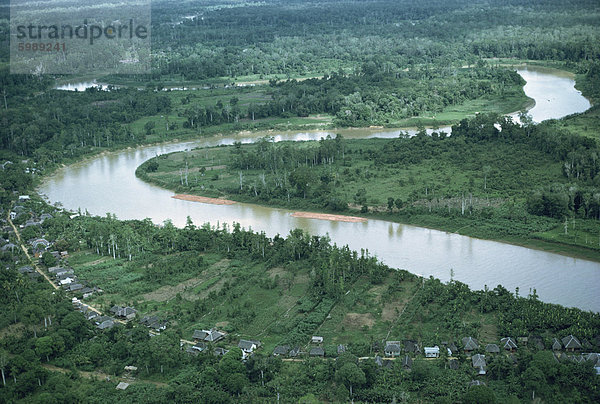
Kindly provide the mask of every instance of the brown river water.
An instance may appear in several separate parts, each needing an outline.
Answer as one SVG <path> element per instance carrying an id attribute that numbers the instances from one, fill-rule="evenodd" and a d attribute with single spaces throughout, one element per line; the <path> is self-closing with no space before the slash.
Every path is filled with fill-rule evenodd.
<path id="1" fill-rule="evenodd" d="M 119 219 L 138 219 L 151 218 L 156 224 L 170 218 L 176 226 L 184 226 L 189 215 L 197 226 L 207 222 L 213 225 L 236 222 L 255 231 L 264 231 L 268 236 L 287 235 L 293 228 L 300 228 L 312 234 L 327 235 L 338 245 L 347 245 L 354 250 L 367 249 L 388 265 L 427 277 L 432 276 L 448 282 L 453 271 L 455 279 L 465 283 L 473 289 L 493 288 L 500 284 L 512 292 L 519 286 L 521 295 L 527 295 L 531 289 L 535 288 L 541 300 L 586 310 L 600 311 L 600 294 L 597 286 L 600 282 L 600 263 L 593 262 L 502 243 L 477 239 L 446 232 L 372 219 L 362 223 L 337 222 L 291 216 L 293 211 L 242 203 L 231 205 L 213 205 L 172 199 L 173 193 L 141 181 L 135 177 L 135 170 L 141 163 L 157 155 L 204 146 L 231 144 L 235 141 L 250 142 L 265 135 L 273 136 L 276 141 L 289 140 L 317 140 L 328 134 L 341 133 L 347 138 L 397 137 L 401 130 L 367 129 L 331 131 L 290 132 L 265 132 L 238 134 L 177 143 L 148 146 L 107 154 L 66 167 L 47 178 L 39 190 L 52 203 L 60 202 L 65 208 L 75 211 L 80 208 L 95 215 L 116 214 Z M 537 104 L 529 111 L 535 122 L 585 111 L 591 104 L 575 89 L 572 77 L 557 70 L 520 68 L 519 72 L 527 82 L 524 88 L 527 95 L 535 100 Z"/>

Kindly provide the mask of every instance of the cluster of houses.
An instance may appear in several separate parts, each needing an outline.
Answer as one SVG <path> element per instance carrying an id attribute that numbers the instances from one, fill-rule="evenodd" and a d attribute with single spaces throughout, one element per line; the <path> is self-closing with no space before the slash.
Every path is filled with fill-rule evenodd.
<path id="1" fill-rule="evenodd" d="M 392 340 L 386 341 L 383 350 L 385 356 L 375 355 L 375 363 L 380 367 L 391 367 L 395 361 L 400 361 L 403 370 L 411 371 L 414 356 L 422 353 L 425 358 L 440 358 L 442 351 L 446 353 L 449 368 L 455 370 L 459 368 L 460 364 L 457 354 L 462 353 L 468 357 L 472 366 L 479 375 L 485 375 L 487 371 L 486 355 L 491 356 L 506 353 L 513 364 L 517 363 L 516 352 L 519 344 L 525 345 L 529 344 L 540 350 L 546 349 L 542 337 L 534 337 L 529 338 L 525 337 L 516 338 L 508 337 L 500 339 L 498 343 L 491 343 L 481 346 L 477 340 L 471 337 L 462 338 L 460 348 L 453 342 L 443 341 L 440 345 L 420 347 L 417 341 L 411 340 L 396 341 Z M 561 340 L 554 338 L 552 348 L 555 352 L 556 361 L 592 362 L 598 375 L 600 375 L 600 353 L 590 353 L 595 347 L 584 339 L 582 343 L 574 335 L 569 335 Z M 307 353 L 312 357 L 324 357 L 325 353 L 321 346 L 324 338 L 316 336 L 312 336 L 311 345 L 308 352 L 302 352 L 299 347 L 292 348 L 286 344 L 275 347 L 273 355 L 294 358 Z M 338 344 L 337 349 L 338 355 L 346 351 L 346 347 Z"/>
<path id="2" fill-rule="evenodd" d="M 72 297 L 72 303 L 74 308 L 82 313 L 88 321 L 91 321 L 98 329 L 103 330 L 112 328 L 117 322 L 125 322 L 134 319 L 137 313 L 137 311 L 133 308 L 128 306 L 124 307 L 120 306 L 113 306 L 110 310 L 112 316 L 103 315 L 98 311 L 83 302 L 76 297 Z"/>
<path id="3" fill-rule="evenodd" d="M 55 258 L 59 265 L 48 268 L 49 275 L 54 278 L 55 284 L 67 292 L 71 292 L 83 296 L 84 299 L 89 297 L 95 293 L 102 292 L 99 288 L 88 285 L 85 281 L 78 279 L 73 270 L 68 265 L 69 252 L 65 251 L 50 251 L 53 243 L 42 237 L 29 240 L 30 250 L 36 258 L 40 258 L 44 253 L 49 252 Z M 23 214 L 30 218 L 21 227 L 37 226 L 41 225 L 44 221 L 53 217 L 50 213 L 44 213 L 37 217 L 32 211 L 17 204 L 10 213 L 11 220 L 18 217 Z M 19 268 L 19 272 L 33 278 L 39 275 L 32 265 L 26 265 Z M 11 243 L 7 243 L 2 246 L 2 250 L 6 251 L 8 249 L 14 250 L 17 247 Z M 21 201 L 29 200 L 29 195 L 22 195 L 18 198 Z"/>
<path id="4" fill-rule="evenodd" d="M 120 306 L 114 305 L 116 306 L 111 307 L 110 312 L 117 318 L 119 318 L 123 320 L 133 320 L 136 316 L 137 312 L 134 308 L 127 306 Z"/>
<path id="5" fill-rule="evenodd" d="M 186 352 L 196 355 L 202 352 L 208 352 L 212 345 L 223 340 L 227 335 L 224 331 L 220 331 L 215 328 L 211 328 L 210 330 L 195 330 L 192 336 L 194 343 L 195 344 L 186 346 Z M 237 346 L 242 350 L 242 361 L 253 355 L 254 351 L 262 346 L 261 342 L 257 340 L 250 340 L 240 339 Z M 230 351 L 222 347 L 215 347 L 211 350 L 215 356 L 222 356 Z"/>
<path id="6" fill-rule="evenodd" d="M 420 352 L 420 347 L 417 341 L 413 340 L 407 340 L 399 341 L 395 340 L 385 341 L 384 352 L 384 356 L 388 358 L 394 359 L 398 358 L 401 364 L 402 369 L 409 371 L 412 369 L 413 360 L 411 355 L 415 355 Z M 387 360 L 376 354 L 375 359 L 376 366 L 389 368 L 393 365 L 393 361 Z M 439 357 L 440 349 L 437 345 L 434 347 L 425 347 L 424 350 L 426 357 Z M 403 351 L 405 355 L 401 355 Z"/>
<path id="7" fill-rule="evenodd" d="M 25 223 L 19 226 L 21 229 L 33 226 L 41 226 L 44 221 L 53 217 L 50 213 L 44 213 L 38 216 L 30 209 L 20 205 L 15 205 L 9 213 L 11 220 L 14 220 L 23 217 L 27 217 Z M 51 242 L 44 238 L 36 238 L 29 241 L 32 253 L 36 258 L 40 258 L 42 254 L 49 250 L 52 245 Z M 7 251 L 14 252 L 17 247 L 17 245 L 7 240 L 0 238 L 0 251 L 5 252 Z M 0 222 L 2 225 L 2 231 L 9 234 L 14 234 L 12 227 L 8 225 L 8 223 L 3 214 Z M 65 251 L 60 252 L 56 251 L 49 251 L 57 260 L 66 260 L 69 254 Z M 26 195 L 18 197 L 22 200 L 28 200 L 29 196 Z"/>
<path id="8" fill-rule="evenodd" d="M 273 352 L 273 356 L 286 356 L 292 358 L 298 357 L 302 353 L 300 349 L 300 347 L 296 347 L 292 348 L 288 345 L 282 345 L 275 347 L 275 348 Z"/>
<path id="9" fill-rule="evenodd" d="M 50 213 L 44 213 L 38 216 L 31 210 L 22 205 L 18 204 L 13 207 L 9 213 L 10 219 L 13 220 L 23 219 L 27 218 L 26 222 L 19 226 L 21 229 L 33 226 L 41 226 L 45 220 L 49 219 L 53 217 Z M 19 198 L 19 202 L 25 202 L 30 200 L 30 197 L 27 195 L 20 195 Z"/>
<path id="10" fill-rule="evenodd" d="M 34 226 L 41 226 L 44 221 L 53 217 L 50 213 L 44 213 L 38 216 L 32 209 L 27 207 L 22 204 L 17 204 L 7 213 L 11 220 L 23 219 L 25 223 L 18 225 L 22 229 Z M 44 239 L 34 239 L 29 243 L 32 247 L 32 251 L 35 256 L 38 257 L 50 247 L 51 243 Z M 16 244 L 2 238 L 0 238 L 0 252 L 13 252 L 18 248 Z M 3 233 L 14 234 L 14 231 L 5 218 L 7 215 L 5 211 L 0 211 L 1 218 L 0 219 L 1 229 Z M 30 197 L 27 195 L 22 195 L 18 197 L 19 203 L 23 203 L 29 201 Z"/>
<path id="11" fill-rule="evenodd" d="M 30 161 L 29 159 L 24 159 L 26 160 L 21 160 L 21 164 L 28 165 L 23 169 L 23 173 L 28 174 L 35 174 L 39 173 L 39 171 L 35 166 L 38 164 L 34 161 Z M 1 170 L 5 170 L 10 166 L 14 164 L 11 160 L 7 160 L 1 163 L 0 164 L 0 168 Z"/>
<path id="12" fill-rule="evenodd" d="M 23 275 L 27 276 L 32 279 L 34 279 L 40 276 L 40 274 L 30 265 L 26 265 L 18 268 L 18 272 Z"/>
<path id="13" fill-rule="evenodd" d="M 551 347 L 554 352 L 554 356 L 556 360 L 561 362 L 570 361 L 579 363 L 584 362 L 592 362 L 597 375 L 600 375 L 600 353 L 591 353 L 590 350 L 594 348 L 590 342 L 586 340 L 579 341 L 579 339 L 572 335 L 570 335 L 560 339 L 554 338 Z M 567 354 L 568 351 L 571 355 Z"/>
<path id="14" fill-rule="evenodd" d="M 308 350 L 304 350 L 299 346 L 282 345 L 276 346 L 273 352 L 273 356 L 284 356 L 290 358 L 296 358 L 307 355 L 310 357 L 325 357 L 326 353 L 323 347 L 324 338 L 321 336 L 312 336 Z M 342 355 L 348 348 L 342 344 L 337 344 L 336 349 L 337 355 Z"/>
<path id="15" fill-rule="evenodd" d="M 73 269 L 69 267 L 57 266 L 49 267 L 48 271 L 55 279 L 56 284 L 63 289 L 63 290 L 81 295 L 84 299 L 89 297 L 96 293 L 102 292 L 102 290 L 96 287 L 88 286 L 86 282 L 78 278 L 74 273 Z"/>
<path id="16" fill-rule="evenodd" d="M 87 320 L 92 322 L 99 330 L 105 330 L 114 327 L 117 322 L 123 323 L 134 319 L 138 311 L 132 307 L 126 306 L 114 306 L 109 309 L 112 316 L 106 316 L 101 314 L 100 312 L 86 304 L 77 298 L 75 297 L 71 299 L 74 308 L 83 314 Z M 164 323 L 164 327 L 166 328 L 166 323 Z"/>
<path id="17" fill-rule="evenodd" d="M 36 258 L 40 258 L 44 253 L 48 252 L 53 255 L 59 265 L 49 268 L 48 271 L 57 286 L 68 292 L 79 294 L 86 298 L 97 292 L 102 292 L 98 288 L 87 285 L 85 281 L 79 280 L 74 273 L 73 269 L 68 266 L 68 259 L 69 255 L 67 251 L 51 251 L 50 248 L 53 244 L 44 237 L 32 239 L 28 242 L 31 251 Z M 52 217 L 52 215 L 47 213 L 40 215 L 38 219 L 33 212 L 17 204 L 10 213 L 11 218 L 19 217 L 22 213 L 30 217 L 22 227 L 28 227 L 32 225 L 41 225 L 43 221 Z M 39 274 L 32 265 L 25 265 L 18 268 L 18 272 L 31 278 L 37 278 Z M 19 248 L 15 244 L 0 238 L 0 251 L 4 252 L 8 251 L 13 252 Z M 3 225 L 2 230 L 9 234 L 14 233 L 12 227 L 6 224 L 6 220 L 2 218 L 1 222 Z M 22 200 L 28 200 L 29 196 L 26 195 L 18 197 Z"/>
<path id="18" fill-rule="evenodd" d="M 55 284 L 64 290 L 81 296 L 85 299 L 91 296 L 95 293 L 102 292 L 99 288 L 88 285 L 85 281 L 79 279 L 74 273 L 73 269 L 68 266 L 68 260 L 69 256 L 68 251 L 51 251 L 53 243 L 42 237 L 30 240 L 29 243 L 31 251 L 36 258 L 40 258 L 44 253 L 49 252 L 56 260 L 59 265 L 48 268 L 49 275 L 54 278 Z M 17 217 L 22 213 L 30 217 L 22 227 L 36 226 L 41 225 L 44 221 L 53 217 L 50 213 L 41 214 L 38 219 L 35 214 L 21 206 L 15 206 L 10 213 L 11 218 Z M 39 275 L 31 265 L 20 267 L 18 271 L 31 277 L 35 277 Z M 28 200 L 29 196 L 23 195 L 18 198 L 21 200 Z"/>
<path id="19" fill-rule="evenodd" d="M 395 360 L 399 360 L 403 369 L 408 370 L 412 369 L 413 357 L 422 352 L 425 358 L 439 358 L 443 351 L 448 358 L 448 366 L 452 369 L 459 369 L 459 362 L 455 355 L 462 351 L 470 359 L 471 365 L 479 375 L 485 375 L 487 371 L 486 355 L 491 356 L 506 352 L 510 360 L 517 364 L 516 351 L 519 345 L 530 344 L 538 350 L 547 349 L 541 337 L 534 336 L 517 338 L 507 337 L 500 339 L 499 343 L 491 343 L 481 346 L 476 339 L 469 337 L 462 338 L 460 348 L 453 342 L 443 341 L 440 345 L 420 347 L 418 342 L 413 340 L 386 340 L 383 350 L 384 356 L 375 355 L 375 363 L 380 367 L 390 367 Z M 557 361 L 592 362 L 597 374 L 600 375 L 600 354 L 592 352 L 594 346 L 587 340 L 580 341 L 577 337 L 570 335 L 561 339 L 553 338 L 551 348 Z M 50 251 L 60 264 L 48 269 L 56 284 L 64 290 L 86 298 L 102 290 L 87 285 L 75 275 L 73 269 L 68 266 L 68 251 Z M 113 306 L 110 310 L 112 316 L 105 316 L 84 303 L 77 297 L 73 297 L 72 302 L 75 309 L 83 313 L 85 317 L 101 330 L 112 328 L 116 322 L 132 321 L 138 313 L 132 306 Z M 194 344 L 187 346 L 186 351 L 194 355 L 212 348 L 214 356 L 222 356 L 229 350 L 211 345 L 223 340 L 227 334 L 214 328 L 208 330 L 195 330 L 192 337 Z M 302 350 L 300 346 L 279 345 L 273 351 L 273 355 L 291 358 L 307 355 L 311 357 L 326 357 L 322 336 L 312 336 L 308 349 Z M 20 227 L 40 226 L 45 220 L 52 218 L 51 214 L 42 214 L 38 217 L 31 210 L 17 204 L 9 213 L 11 220 L 19 219 L 24 216 L 28 218 Z M 144 316 L 139 323 L 158 333 L 167 328 L 167 322 L 155 316 Z M 36 238 L 29 242 L 34 256 L 39 259 L 53 244 L 44 238 Z M 261 341 L 240 339 L 237 346 L 242 350 L 243 359 L 249 358 L 261 345 Z M 18 272 L 33 278 L 40 275 L 30 264 L 19 267 Z M 9 241 L 0 237 L 0 251 L 13 251 L 18 247 Z M 0 221 L 2 232 L 10 234 L 14 232 L 2 215 Z M 336 346 L 337 355 L 346 352 L 346 345 L 340 344 Z M 26 195 L 20 195 L 19 202 L 27 202 L 30 198 Z"/>
<path id="20" fill-rule="evenodd" d="M 72 300 L 73 307 L 84 315 L 86 319 L 94 324 L 98 329 L 103 330 L 112 328 L 115 324 L 116 320 L 112 317 L 103 315 L 80 300 L 76 297 L 73 297 Z"/>
<path id="21" fill-rule="evenodd" d="M 0 252 L 14 252 L 18 247 L 13 243 L 0 237 Z M 6 230 L 5 231 L 5 227 L 3 227 L 3 232 L 10 232 Z"/>
<path id="22" fill-rule="evenodd" d="M 529 343 L 537 349 L 540 350 L 546 349 L 542 338 L 538 336 L 530 337 L 521 337 L 516 340 L 511 337 L 507 337 L 500 339 L 499 344 L 490 343 L 481 348 L 477 340 L 471 337 L 466 337 L 462 339 L 462 350 L 466 355 L 470 355 L 471 364 L 477 371 L 479 375 L 485 375 L 487 371 L 486 355 L 494 355 L 503 352 L 507 352 L 509 360 L 516 364 L 518 358 L 513 354 L 517 351 L 518 343 L 526 346 Z M 596 373 L 600 375 L 600 354 L 596 353 L 589 353 L 594 348 L 592 344 L 585 340 L 581 343 L 574 335 L 569 335 L 560 340 L 553 338 L 552 349 L 555 353 L 554 356 L 557 361 L 572 361 L 580 363 L 586 361 L 592 362 L 595 368 Z M 453 343 L 444 342 L 450 362 L 450 368 L 458 368 L 458 362 L 450 356 L 459 351 Z M 434 347 L 424 347 L 425 358 L 436 358 L 440 356 L 440 348 L 436 346 Z M 396 348 L 388 350 L 386 346 L 386 354 L 396 352 Z M 483 347 L 485 354 L 481 353 Z M 571 351 L 572 355 L 565 353 Z M 588 353 L 582 353 L 587 349 Z"/>
<path id="23" fill-rule="evenodd" d="M 0 237 L 0 252 L 16 252 L 14 251 L 19 248 L 16 244 L 10 241 L 10 236 L 14 235 L 14 231 L 12 227 L 11 227 L 6 219 L 7 213 L 0 207 L 0 227 L 1 233 L 9 234 L 9 239 L 5 239 L 2 237 Z M 12 216 L 12 211 L 10 215 Z"/>
<path id="24" fill-rule="evenodd" d="M 136 317 L 137 311 L 131 307 L 114 306 L 110 310 L 110 316 L 103 315 L 83 302 L 81 298 L 85 299 L 96 293 L 103 292 L 99 288 L 89 285 L 74 274 L 74 270 L 68 265 L 68 251 L 51 251 L 52 242 L 42 237 L 30 240 L 29 243 L 31 252 L 36 258 L 40 258 L 44 253 L 48 252 L 53 255 L 59 265 L 47 269 L 50 275 L 56 285 L 62 289 L 75 295 L 72 299 L 73 308 L 80 312 L 100 330 L 112 328 L 117 323 L 131 320 Z M 44 221 L 53 217 L 50 213 L 44 213 L 39 216 L 30 209 L 18 204 L 7 214 L 13 220 L 27 217 L 26 222 L 19 227 L 23 228 L 34 226 L 41 226 Z M 168 323 L 155 316 L 147 316 L 140 319 L 141 324 L 156 332 L 166 329 Z M 25 265 L 19 268 L 19 272 L 32 278 L 40 276 L 33 266 Z M 0 237 L 0 251 L 13 251 L 19 247 Z M 4 211 L 1 219 L 2 231 L 9 234 L 15 233 L 4 217 L 7 215 Z M 30 200 L 29 195 L 21 195 L 18 202 L 25 202 Z"/>
<path id="25" fill-rule="evenodd" d="M 578 338 L 572 335 L 568 335 L 560 340 L 554 337 L 551 348 L 554 352 L 554 358 L 559 362 L 570 361 L 581 363 L 587 361 L 592 362 L 597 374 L 600 375 L 600 354 L 589 352 L 595 348 L 589 341 L 583 340 L 581 343 Z M 500 340 L 500 345 L 492 344 L 485 345 L 485 352 L 489 354 L 496 354 L 505 351 L 513 353 L 517 350 L 517 341 L 510 337 L 507 337 Z M 524 345 L 530 344 L 540 351 L 546 348 L 542 337 L 536 336 L 530 338 L 524 337 L 519 338 L 518 342 Z M 481 354 L 476 354 L 471 357 L 473 367 L 478 368 L 480 376 L 486 374 L 486 368 L 485 355 Z M 469 345 L 468 348 L 475 346 L 470 352 L 478 348 L 476 341 L 471 339 L 472 341 L 467 341 Z M 511 354 L 509 357 L 515 364 L 517 361 L 516 356 Z M 569 356 L 567 352 L 573 353 Z"/>
<path id="26" fill-rule="evenodd" d="M 420 348 L 418 342 L 413 340 L 405 340 L 403 341 L 386 341 L 384 351 L 384 355 L 388 357 L 395 357 L 400 356 L 402 351 L 406 352 L 404 353 L 416 354 L 420 352 Z M 434 348 L 425 348 L 428 352 L 435 349 Z M 436 345 L 437 352 L 437 356 L 439 356 L 439 349 Z"/>
<path id="27" fill-rule="evenodd" d="M 100 330 L 110 329 L 117 323 L 125 323 L 134 320 L 138 313 L 135 308 L 128 306 L 121 306 L 115 305 L 109 310 L 112 316 L 103 315 L 99 312 L 75 297 L 73 297 L 72 302 L 75 309 L 79 311 Z M 146 316 L 140 319 L 139 323 L 147 327 L 152 331 L 159 332 L 167 328 L 168 323 L 156 316 Z"/>
<path id="28" fill-rule="evenodd" d="M 44 253 L 48 251 L 51 245 L 47 240 L 43 238 L 35 239 L 29 242 L 32 247 L 32 251 L 35 258 L 41 258 Z M 62 262 L 66 261 L 69 257 L 68 251 L 49 251 L 49 252 L 58 262 Z"/>
<path id="29" fill-rule="evenodd" d="M 159 332 L 164 330 L 167 328 L 168 322 L 165 320 L 160 319 L 158 316 L 152 315 L 147 315 L 149 316 L 145 316 L 140 319 L 140 324 L 141 324 L 156 332 Z"/>
<path id="30" fill-rule="evenodd" d="M 81 298 L 85 299 L 96 293 L 103 292 L 99 288 L 91 286 L 76 276 L 73 270 L 68 264 L 68 251 L 51 251 L 52 242 L 42 237 L 29 240 L 30 250 L 35 258 L 40 258 L 44 253 L 48 252 L 54 256 L 58 265 L 48 269 L 49 274 L 56 285 L 62 289 L 75 295 L 72 299 L 73 308 L 80 312 L 100 330 L 112 328 L 118 322 L 130 321 L 136 317 L 137 311 L 131 307 L 114 306 L 110 310 L 110 316 L 103 315 L 82 301 Z M 19 219 L 26 220 L 20 227 L 41 226 L 44 221 L 53 217 L 50 213 L 45 213 L 38 215 L 21 204 L 17 204 L 8 212 L 1 212 L 0 223 L 2 233 L 15 234 L 5 217 L 8 216 L 13 220 Z M 140 319 L 141 324 L 156 332 L 166 329 L 168 323 L 155 316 L 147 316 Z M 19 272 L 32 278 L 41 276 L 32 265 L 24 265 L 18 269 Z M 0 251 L 14 251 L 20 247 L 0 237 Z M 31 199 L 28 195 L 22 195 L 17 199 L 24 204 Z"/>
<path id="31" fill-rule="evenodd" d="M 51 242 L 44 238 L 37 238 L 29 241 L 29 245 L 31 246 L 31 252 L 35 258 L 41 258 L 44 253 L 48 252 L 58 261 L 56 262 L 67 263 L 69 256 L 68 251 L 50 251 L 50 247 L 53 246 Z"/>
<path id="32" fill-rule="evenodd" d="M 192 336 L 192 340 L 194 341 L 194 345 L 190 346 L 187 346 L 186 351 L 191 354 L 196 355 L 199 353 L 207 351 L 209 348 L 211 343 L 216 343 L 224 339 L 227 333 L 217 330 L 216 328 L 212 328 L 209 330 L 195 330 Z M 220 347 L 218 347 L 213 350 L 214 356 L 221 356 L 226 354 L 229 351 Z"/>
<path id="33" fill-rule="evenodd" d="M 487 371 L 486 355 L 490 356 L 504 352 L 508 353 L 508 357 L 515 365 L 517 362 L 517 358 L 514 354 L 517 350 L 518 344 L 526 345 L 529 343 L 537 349 L 540 350 L 546 349 L 542 337 L 535 336 L 530 338 L 526 337 L 521 337 L 516 340 L 511 337 L 507 337 L 500 339 L 499 344 L 491 343 L 481 347 L 476 339 L 469 337 L 462 338 L 462 350 L 466 355 L 470 355 L 471 364 L 477 371 L 479 375 L 485 375 Z M 600 374 L 600 355 L 595 353 L 580 353 L 585 349 L 590 350 L 594 348 L 588 341 L 580 342 L 574 335 L 569 335 L 560 340 L 554 338 L 552 348 L 555 352 L 555 359 L 562 361 L 568 360 L 578 362 L 589 361 L 593 362 L 597 374 Z M 459 351 L 455 344 L 444 342 L 450 362 L 450 368 L 458 368 L 458 362 L 450 356 Z M 424 347 L 424 353 L 426 358 L 437 358 L 441 355 L 439 347 Z M 394 348 L 389 350 L 386 347 L 386 355 L 397 352 Z M 556 353 L 564 349 L 566 352 L 579 353 L 578 355 L 568 355 L 564 352 Z M 482 349 L 485 353 L 481 353 Z"/>

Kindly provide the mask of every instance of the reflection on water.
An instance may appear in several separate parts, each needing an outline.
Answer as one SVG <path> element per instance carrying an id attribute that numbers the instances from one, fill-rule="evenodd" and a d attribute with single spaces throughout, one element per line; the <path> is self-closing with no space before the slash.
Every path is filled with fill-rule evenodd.
<path id="1" fill-rule="evenodd" d="M 536 123 L 549 119 L 558 119 L 571 114 L 583 112 L 591 107 L 589 100 L 582 96 L 581 92 L 574 88 L 574 82 L 572 78 L 569 74 L 561 74 L 561 72 L 553 69 L 535 68 L 525 68 L 517 71 L 527 82 L 524 87 L 524 91 L 528 97 L 533 98 L 536 102 L 534 107 L 528 111 Z"/>
<path id="2" fill-rule="evenodd" d="M 69 210 L 86 209 L 93 215 L 104 215 L 109 211 L 121 219 L 138 219 L 151 218 L 156 224 L 170 218 L 176 226 L 184 226 L 189 215 L 197 226 L 210 221 L 212 225 L 237 222 L 246 228 L 264 232 L 270 236 L 288 234 L 292 228 L 300 228 L 312 234 L 329 235 L 337 245 L 346 245 L 355 250 L 366 248 L 388 265 L 448 281 L 452 270 L 455 278 L 475 289 L 493 288 L 500 284 L 512 291 L 518 286 L 523 294 L 535 287 L 541 300 L 600 312 L 600 297 L 595 287 L 600 281 L 600 264 L 505 244 L 471 238 L 434 230 L 376 220 L 359 223 L 334 222 L 292 217 L 292 211 L 248 204 L 220 205 L 203 204 L 173 199 L 171 192 L 143 182 L 135 178 L 135 169 L 144 161 L 159 154 L 189 149 L 199 146 L 212 146 L 240 141 L 249 142 L 266 135 L 272 136 L 277 140 L 316 140 L 329 134 L 320 130 L 300 133 L 267 131 L 253 134 L 246 133 L 228 137 L 218 137 L 174 144 L 151 146 L 104 155 L 94 159 L 66 167 L 47 179 L 40 190 L 52 202 L 60 202 Z M 342 131 L 345 137 L 396 137 L 399 132 L 362 129 Z M 531 79 L 533 83 L 546 83 L 545 72 Z M 572 100 L 570 96 L 556 99 L 556 103 L 563 104 L 562 99 L 571 106 Z M 566 110 L 567 106 L 555 105 L 554 111 Z"/>

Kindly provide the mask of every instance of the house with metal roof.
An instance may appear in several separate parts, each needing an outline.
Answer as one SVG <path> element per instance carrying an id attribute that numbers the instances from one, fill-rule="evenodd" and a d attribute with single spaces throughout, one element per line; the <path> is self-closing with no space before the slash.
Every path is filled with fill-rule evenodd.
<path id="1" fill-rule="evenodd" d="M 275 347 L 275 348 L 273 352 L 273 356 L 283 356 L 287 355 L 290 349 L 288 345 L 282 345 Z"/>
<path id="2" fill-rule="evenodd" d="M 552 350 L 557 351 L 562 350 L 562 345 L 560 341 L 556 338 L 553 338 L 552 349 Z"/>
<path id="3" fill-rule="evenodd" d="M 204 330 L 195 330 L 192 336 L 192 339 L 196 341 L 203 341 L 208 336 L 208 332 Z"/>
<path id="4" fill-rule="evenodd" d="M 501 345 L 503 348 L 504 349 L 511 352 L 516 350 L 517 349 L 517 345 L 513 338 L 509 337 L 506 337 L 501 339 Z"/>
<path id="5" fill-rule="evenodd" d="M 573 352 L 573 351 L 582 349 L 582 346 L 578 339 L 574 336 L 572 335 L 568 335 L 570 336 L 567 336 L 562 339 L 562 343 L 566 351 L 570 351 Z"/>
<path id="6" fill-rule="evenodd" d="M 440 348 L 437 346 L 433 346 L 435 347 L 424 347 L 424 353 L 426 358 L 439 358 L 440 354 Z"/>
<path id="7" fill-rule="evenodd" d="M 259 341 L 251 340 L 245 340 L 241 339 L 238 344 L 238 347 L 242 350 L 243 354 L 243 358 L 244 357 L 253 353 L 255 349 L 256 349 L 262 345 Z"/>
<path id="8" fill-rule="evenodd" d="M 216 342 L 224 338 L 225 334 L 213 328 L 209 331 L 207 337 L 206 335 L 205 341 L 210 342 Z"/>
<path id="9" fill-rule="evenodd" d="M 399 356 L 401 352 L 401 348 L 399 342 L 397 341 L 388 341 L 384 349 L 384 352 L 386 356 L 393 356 L 391 357 Z"/>
<path id="10" fill-rule="evenodd" d="M 405 355 L 401 360 L 401 364 L 403 369 L 407 371 L 413 370 L 412 369 L 412 367 L 413 361 L 411 357 L 407 355 Z"/>
<path id="11" fill-rule="evenodd" d="M 466 337 L 462 339 L 463 350 L 466 352 L 471 352 L 479 348 L 479 346 L 477 342 L 478 341 L 471 337 Z"/>
<path id="12" fill-rule="evenodd" d="M 485 351 L 489 353 L 499 353 L 500 351 L 500 349 L 498 345 L 494 344 L 487 344 L 485 348 Z"/>
<path id="13" fill-rule="evenodd" d="M 486 366 L 485 355 L 480 354 L 476 354 L 472 356 L 472 366 L 475 368 L 479 368 L 479 375 L 485 375 L 486 373 Z"/>

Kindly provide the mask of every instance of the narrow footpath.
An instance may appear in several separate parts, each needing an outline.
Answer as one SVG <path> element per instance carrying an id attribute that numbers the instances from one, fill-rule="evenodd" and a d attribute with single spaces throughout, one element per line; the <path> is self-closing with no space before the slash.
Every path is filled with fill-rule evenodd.
<path id="1" fill-rule="evenodd" d="M 31 264 L 36 271 L 46 279 L 55 290 L 58 290 L 59 288 L 49 277 L 44 271 L 40 269 L 36 262 L 33 260 L 29 253 L 27 248 L 22 241 L 20 233 L 17 228 L 12 221 L 10 217 L 10 212 L 7 217 L 8 222 L 11 226 L 17 238 L 19 245 L 25 254 Z"/>

